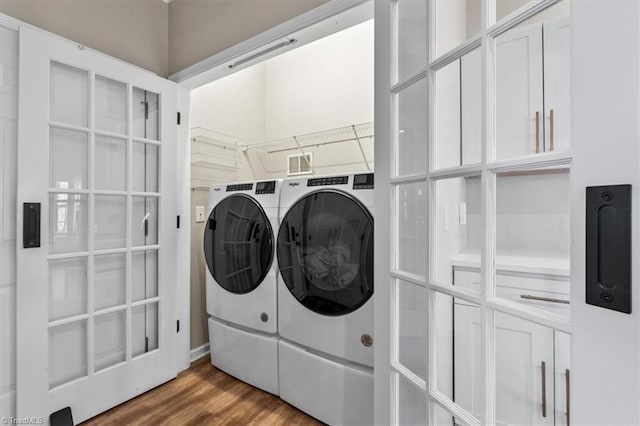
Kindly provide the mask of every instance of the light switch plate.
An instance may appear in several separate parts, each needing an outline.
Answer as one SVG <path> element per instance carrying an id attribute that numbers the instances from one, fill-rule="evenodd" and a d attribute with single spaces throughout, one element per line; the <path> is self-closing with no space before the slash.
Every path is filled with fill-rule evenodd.
<path id="1" fill-rule="evenodd" d="M 205 207 L 203 206 L 196 206 L 195 213 L 196 211 L 196 216 L 195 221 L 196 223 L 200 223 L 205 221 Z"/>
<path id="2" fill-rule="evenodd" d="M 459 221 L 460 225 L 466 225 L 467 223 L 467 204 L 464 202 L 460 202 L 459 207 Z"/>

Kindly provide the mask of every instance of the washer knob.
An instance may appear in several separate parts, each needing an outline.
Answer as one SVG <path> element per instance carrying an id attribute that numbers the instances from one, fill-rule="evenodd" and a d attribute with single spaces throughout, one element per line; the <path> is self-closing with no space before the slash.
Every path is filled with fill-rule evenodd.
<path id="1" fill-rule="evenodd" d="M 361 342 L 365 347 L 369 347 L 372 346 L 373 342 L 373 338 L 368 334 L 363 334 L 361 337 Z"/>

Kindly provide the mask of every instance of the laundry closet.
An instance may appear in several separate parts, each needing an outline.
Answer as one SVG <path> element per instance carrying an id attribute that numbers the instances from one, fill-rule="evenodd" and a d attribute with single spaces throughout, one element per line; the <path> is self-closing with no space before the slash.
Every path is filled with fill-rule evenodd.
<path id="1" fill-rule="evenodd" d="M 191 207 L 192 211 L 191 348 L 197 352 L 209 349 L 213 366 L 253 386 L 276 395 L 310 415 L 329 424 L 373 422 L 373 297 L 374 87 L 374 30 L 371 5 L 365 4 L 333 23 L 339 30 L 331 30 L 331 25 L 322 24 L 327 35 L 308 42 L 294 34 L 257 53 L 250 53 L 227 66 L 228 75 L 191 91 Z"/>

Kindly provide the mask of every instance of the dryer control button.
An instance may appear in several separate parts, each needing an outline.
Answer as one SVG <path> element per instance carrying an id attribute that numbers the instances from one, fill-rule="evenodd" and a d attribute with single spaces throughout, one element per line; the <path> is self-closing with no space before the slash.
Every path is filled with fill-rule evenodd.
<path id="1" fill-rule="evenodd" d="M 372 346 L 373 342 L 373 341 L 372 337 L 368 334 L 363 334 L 361 337 L 361 342 L 365 347 L 369 347 Z"/>
<path id="2" fill-rule="evenodd" d="M 269 317 L 267 313 L 263 312 L 260 315 L 260 317 L 261 321 L 266 323 L 268 321 Z"/>

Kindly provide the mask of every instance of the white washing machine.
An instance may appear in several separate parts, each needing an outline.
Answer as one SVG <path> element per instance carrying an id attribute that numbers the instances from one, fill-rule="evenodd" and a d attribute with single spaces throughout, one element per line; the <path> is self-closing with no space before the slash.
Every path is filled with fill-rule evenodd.
<path id="1" fill-rule="evenodd" d="M 279 343 L 279 381 L 281 398 L 327 424 L 373 424 L 373 418 L 373 259 L 374 245 L 373 228 L 374 173 L 363 173 L 318 178 L 314 177 L 285 180 L 282 184 L 280 203 L 280 224 L 277 241 L 277 255 L 280 277 L 278 284 L 278 328 L 281 339 Z"/>
<path id="2" fill-rule="evenodd" d="M 277 290 L 278 273 L 275 258 L 275 233 L 278 228 L 278 207 L 281 181 L 273 181 L 245 183 L 213 186 L 210 190 L 210 214 L 205 224 L 204 241 L 204 251 L 207 268 L 206 293 L 210 345 L 212 365 L 250 384 L 274 394 L 278 394 L 278 383 Z"/>

